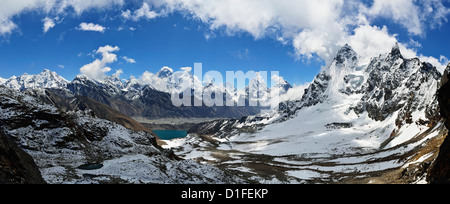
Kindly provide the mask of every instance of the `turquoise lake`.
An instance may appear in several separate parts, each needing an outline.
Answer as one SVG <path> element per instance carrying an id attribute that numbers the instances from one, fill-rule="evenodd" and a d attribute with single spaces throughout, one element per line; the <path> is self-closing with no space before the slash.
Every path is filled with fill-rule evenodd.
<path id="1" fill-rule="evenodd" d="M 187 130 L 153 130 L 153 131 L 157 136 L 163 140 L 170 140 L 178 138 L 183 138 L 187 136 Z"/>

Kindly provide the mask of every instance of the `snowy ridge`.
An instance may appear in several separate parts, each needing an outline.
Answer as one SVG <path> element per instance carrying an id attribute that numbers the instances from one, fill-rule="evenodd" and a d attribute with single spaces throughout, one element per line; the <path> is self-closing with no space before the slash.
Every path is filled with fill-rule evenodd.
<path id="1" fill-rule="evenodd" d="M 283 94 L 293 87 L 281 77 L 277 76 L 277 83 L 272 88 L 268 88 L 266 83 L 261 76 L 260 73 L 256 73 L 255 78 L 251 79 L 249 86 L 242 90 L 238 90 L 232 85 L 228 83 L 218 84 L 206 81 L 202 82 L 196 76 L 192 75 L 190 68 L 184 68 L 180 71 L 174 72 L 170 67 L 163 67 L 160 71 L 155 74 L 147 72 L 139 79 L 132 77 L 127 80 L 121 79 L 118 73 L 108 76 L 103 81 L 98 81 L 90 78 L 83 74 L 77 75 L 71 83 L 56 73 L 46 69 L 39 74 L 35 75 L 24 74 L 18 77 L 14 76 L 8 79 L 0 78 L 0 85 L 16 90 L 23 91 L 27 89 L 44 89 L 48 88 L 61 89 L 71 89 L 72 92 L 76 93 L 80 87 L 84 86 L 89 87 L 99 88 L 105 93 L 112 96 L 117 95 L 121 95 L 130 100 L 135 100 L 142 97 L 143 88 L 148 87 L 158 91 L 171 94 L 173 92 L 182 92 L 188 89 L 201 90 L 205 93 L 213 93 L 224 95 L 224 99 L 231 99 L 236 103 L 241 100 L 255 99 L 260 98 L 257 102 L 261 102 L 269 100 L 271 91 L 276 90 Z M 193 92 L 198 99 L 203 98 L 203 92 Z"/>
<path id="2" fill-rule="evenodd" d="M 65 89 L 69 81 L 60 76 L 56 72 L 52 72 L 46 69 L 44 71 L 36 75 L 32 75 L 24 74 L 18 77 L 14 76 L 9 79 L 5 80 L 0 80 L 0 83 L 4 85 L 5 87 L 13 89 L 22 91 L 26 89 L 41 88 L 56 88 Z"/>

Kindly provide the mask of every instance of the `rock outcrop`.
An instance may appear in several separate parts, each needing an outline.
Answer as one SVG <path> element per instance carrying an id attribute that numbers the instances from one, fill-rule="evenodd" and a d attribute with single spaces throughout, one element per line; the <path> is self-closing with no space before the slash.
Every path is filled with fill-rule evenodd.
<path id="1" fill-rule="evenodd" d="M 440 147 L 439 155 L 433 165 L 428 175 L 428 180 L 432 183 L 450 183 L 450 138 L 448 135 Z M 438 97 L 440 109 L 441 116 L 445 119 L 445 126 L 450 130 L 450 85 L 449 80 L 450 68 L 450 64 L 445 71 L 444 75 L 441 81 L 441 87 L 438 92 Z"/>
<path id="2" fill-rule="evenodd" d="M 40 172 L 32 157 L 24 151 L 17 146 L 12 140 L 1 131 L 0 132 L 0 184 L 44 184 L 46 183 L 42 177 Z"/>

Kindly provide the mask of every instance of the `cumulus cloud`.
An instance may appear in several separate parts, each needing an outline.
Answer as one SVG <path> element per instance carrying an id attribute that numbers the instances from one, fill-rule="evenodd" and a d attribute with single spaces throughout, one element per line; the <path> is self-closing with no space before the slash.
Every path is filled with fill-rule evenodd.
<path id="1" fill-rule="evenodd" d="M 132 12 L 129 10 L 123 11 L 121 15 L 124 18 L 128 20 L 129 19 L 133 20 L 134 21 L 138 21 L 142 18 L 148 19 L 152 19 L 157 17 L 160 15 L 154 11 L 151 11 L 149 5 L 145 2 L 144 2 L 141 8 L 136 10 L 137 11 Z"/>
<path id="2" fill-rule="evenodd" d="M 157 90 L 162 91 L 164 91 L 168 92 L 167 86 L 168 82 L 168 79 L 160 78 L 155 74 L 152 73 L 148 71 L 146 71 L 139 77 L 138 82 L 139 84 L 144 85 L 150 85 Z"/>
<path id="3" fill-rule="evenodd" d="M 369 7 L 366 8 L 365 13 L 370 17 L 378 18 L 379 17 L 385 18 L 393 21 L 403 26 L 410 33 L 414 35 L 424 35 L 427 28 L 434 28 L 441 25 L 443 22 L 447 22 L 447 16 L 450 12 L 450 9 L 445 7 L 443 4 L 444 0 L 397 0 L 393 1 L 389 0 L 374 0 L 373 4 Z"/>
<path id="4" fill-rule="evenodd" d="M 56 24 L 60 23 L 63 21 L 59 18 L 61 17 L 57 17 L 59 16 L 53 18 L 47 17 L 42 20 L 43 24 L 43 32 L 46 33 L 51 29 L 56 26 Z"/>
<path id="5" fill-rule="evenodd" d="M 284 44 L 289 44 L 293 46 L 294 52 L 298 59 L 309 59 L 318 57 L 328 63 L 332 60 L 338 49 L 348 43 L 365 59 L 390 51 L 398 40 L 395 34 L 389 33 L 389 29 L 385 26 L 379 27 L 375 26 L 371 23 L 378 19 L 386 19 L 405 28 L 410 35 L 423 37 L 428 29 L 436 28 L 446 22 L 450 10 L 443 5 L 444 0 L 375 0 L 371 1 L 351 0 L 248 0 L 229 0 L 225 3 L 220 1 L 190 0 L 146 0 L 154 7 L 161 6 L 163 10 L 172 12 L 179 11 L 208 25 L 210 29 L 206 33 L 207 39 L 214 34 L 214 31 L 220 32 L 224 31 L 229 35 L 245 32 L 250 34 L 256 39 L 271 37 Z M 400 47 L 405 57 L 418 57 L 415 49 L 410 46 L 410 42 L 400 43 Z"/>
<path id="6" fill-rule="evenodd" d="M 84 23 L 81 23 L 77 29 L 83 31 L 91 31 L 104 33 L 106 29 L 106 28 L 100 25 L 92 23 L 88 23 L 82 22 Z"/>
<path id="7" fill-rule="evenodd" d="M 378 17 L 382 17 L 390 19 L 400 24 L 406 28 L 410 33 L 417 35 L 421 34 L 423 30 L 421 20 L 419 14 L 419 7 L 414 4 L 413 0 L 394 0 L 396 1 L 388 0 L 374 0 L 372 7 L 368 8 L 367 13 L 370 16 Z"/>
<path id="8" fill-rule="evenodd" d="M 109 46 L 111 45 L 106 45 L 106 46 L 98 48 L 99 49 L 94 52 L 97 54 L 101 54 L 102 58 L 101 59 L 97 59 L 93 62 L 89 64 L 85 65 L 81 68 L 80 67 L 80 72 L 85 75 L 92 79 L 100 81 L 103 81 L 107 75 L 105 74 L 113 70 L 107 65 L 117 61 L 117 55 L 112 52 L 120 51 L 120 48 L 116 46 L 115 47 Z"/>
<path id="9" fill-rule="evenodd" d="M 6 35 L 12 33 L 17 27 L 17 25 L 10 20 L 4 19 L 2 20 L 0 17 L 0 35 Z"/>
<path id="10" fill-rule="evenodd" d="M 386 53 L 390 51 L 397 41 L 396 36 L 394 35 L 390 35 L 386 26 L 381 28 L 376 26 L 364 25 L 359 27 L 354 30 L 354 34 L 348 37 L 348 43 L 357 53 L 363 57 L 362 62 L 364 63 L 369 61 L 371 56 L 372 57 L 376 56 L 382 53 Z"/>
<path id="11" fill-rule="evenodd" d="M 52 28 L 56 25 L 53 19 L 52 19 L 48 17 L 47 17 L 43 19 L 43 24 L 44 22 L 43 28 L 43 32 L 46 33 Z"/>
<path id="12" fill-rule="evenodd" d="M 278 100 L 281 102 L 290 101 L 296 101 L 301 100 L 302 96 L 304 95 L 305 89 L 307 89 L 309 87 L 310 83 L 307 83 L 299 85 L 294 85 L 293 88 L 289 89 L 285 94 L 281 94 Z"/>
<path id="13" fill-rule="evenodd" d="M 61 14 L 66 12 L 68 8 L 72 8 L 76 13 L 76 14 L 80 15 L 84 12 L 91 9 L 102 9 L 111 8 L 115 6 L 123 6 L 125 2 L 124 0 L 91 0 L 87 1 L 77 0 L 2 0 L 0 10 L 0 35 L 4 35 L 12 33 L 15 30 L 19 28 L 17 26 L 12 20 L 13 17 L 19 15 L 25 11 L 37 10 L 44 13 Z M 52 27 L 50 21 L 48 21 L 47 28 L 49 29 Z M 45 25 L 44 30 L 45 32 Z"/>
<path id="14" fill-rule="evenodd" d="M 230 35 L 245 33 L 252 35 L 256 39 L 270 37 L 286 45 L 291 45 L 295 54 L 298 59 L 320 58 L 327 62 L 331 61 L 339 48 L 347 43 L 361 51 L 360 55 L 369 55 L 385 50 L 392 41 L 397 41 L 397 36 L 390 33 L 388 27 L 377 27 L 372 23 L 380 19 L 385 19 L 404 28 L 412 36 L 426 37 L 426 31 L 436 28 L 448 21 L 447 17 L 450 13 L 450 9 L 446 7 L 447 0 L 374 0 L 370 1 L 360 0 L 236 0 L 219 1 L 199 0 L 136 0 L 137 4 L 143 6 L 133 11 L 127 10 L 122 12 L 121 16 L 125 19 L 135 21 L 152 19 L 161 16 L 166 16 L 171 13 L 180 12 L 185 16 L 204 23 L 209 29 L 205 30 L 205 38 L 209 39 L 215 37 L 217 33 L 224 33 Z M 113 8 L 122 10 L 126 0 L 98 0 L 94 1 L 68 0 L 3 0 L 0 9 L 0 35 L 7 35 L 20 28 L 13 22 L 12 18 L 24 11 L 37 10 L 47 14 L 59 14 L 72 9 L 79 15 L 88 10 Z M 104 32 L 106 28 L 102 26 L 93 24 L 79 25 L 89 30 Z M 407 43 L 401 43 L 401 48 L 411 55 L 416 52 Z M 44 32 L 55 26 L 49 21 L 44 27 Z M 381 38 L 388 41 L 379 44 Z M 366 47 L 364 43 L 368 43 Z"/>

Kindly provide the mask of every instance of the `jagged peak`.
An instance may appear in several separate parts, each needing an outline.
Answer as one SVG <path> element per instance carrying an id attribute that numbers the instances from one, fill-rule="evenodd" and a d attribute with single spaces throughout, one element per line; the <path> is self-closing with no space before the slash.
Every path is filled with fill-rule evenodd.
<path id="1" fill-rule="evenodd" d="M 398 42 L 397 41 L 389 54 L 390 57 L 393 58 L 403 58 L 402 53 L 401 55 L 400 47 Z"/>
<path id="2" fill-rule="evenodd" d="M 349 44 L 346 44 L 338 51 L 335 59 L 338 64 L 342 64 L 343 63 L 347 60 L 350 60 L 355 61 L 358 59 L 358 55 L 357 54 Z"/>
<path id="3" fill-rule="evenodd" d="M 353 49 L 349 44 L 345 44 L 345 45 L 341 47 L 341 48 L 338 52 L 338 53 L 342 53 L 346 52 L 353 51 Z"/>
<path id="4" fill-rule="evenodd" d="M 63 77 L 59 75 L 59 74 L 48 69 L 44 69 L 40 74 L 37 74 L 43 76 L 48 76 L 59 81 L 62 81 L 66 83 L 68 83 L 70 82 Z"/>

